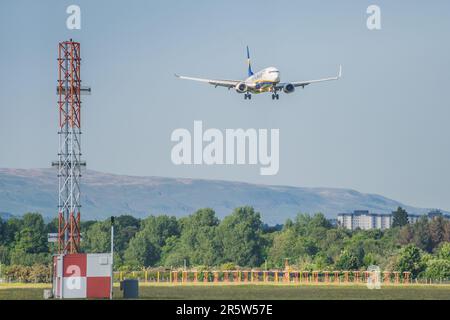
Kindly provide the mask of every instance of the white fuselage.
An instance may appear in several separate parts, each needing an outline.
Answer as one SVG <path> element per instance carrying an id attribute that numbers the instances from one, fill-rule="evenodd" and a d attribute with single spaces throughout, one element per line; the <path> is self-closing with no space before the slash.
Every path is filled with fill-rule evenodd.
<path id="1" fill-rule="evenodd" d="M 258 72 L 247 78 L 244 82 L 252 93 L 259 93 L 271 91 L 274 85 L 278 84 L 280 81 L 280 73 L 278 69 L 274 67 L 268 67 Z"/>

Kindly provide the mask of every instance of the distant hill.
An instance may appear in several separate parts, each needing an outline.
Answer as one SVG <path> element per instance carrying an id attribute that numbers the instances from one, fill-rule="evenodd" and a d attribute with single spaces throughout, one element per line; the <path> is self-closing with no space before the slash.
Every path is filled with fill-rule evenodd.
<path id="1" fill-rule="evenodd" d="M 230 213 L 236 207 L 246 205 L 252 206 L 261 213 L 264 222 L 270 224 L 283 223 L 287 218 L 291 218 L 300 212 L 310 213 L 321 212 L 330 217 L 334 217 L 341 212 L 347 212 L 359 209 L 379 213 L 389 213 L 400 205 L 411 213 L 424 214 L 428 209 L 415 208 L 376 194 L 364 194 L 350 189 L 320 188 L 310 188 L 260 185 L 247 183 L 209 180 L 165 178 L 159 177 L 139 177 L 110 174 L 87 170 L 82 179 L 82 219 L 104 219 L 112 215 L 131 214 L 137 217 L 145 217 L 151 214 L 166 214 L 178 216 L 185 216 L 200 208 L 209 207 L 214 209 L 220 218 Z M 57 182 L 56 171 L 51 169 L 0 169 L 0 210 L 17 216 L 27 212 L 40 212 L 46 217 L 57 217 Z"/>

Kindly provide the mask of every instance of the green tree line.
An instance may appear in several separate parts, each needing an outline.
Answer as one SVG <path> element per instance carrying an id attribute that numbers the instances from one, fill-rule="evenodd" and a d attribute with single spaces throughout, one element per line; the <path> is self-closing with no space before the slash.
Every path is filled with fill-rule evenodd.
<path id="1" fill-rule="evenodd" d="M 371 265 L 378 265 L 382 270 L 401 271 L 411 271 L 414 278 L 450 279 L 450 222 L 442 217 L 428 218 L 424 216 L 417 223 L 409 224 L 404 211 L 400 207 L 394 215 L 394 227 L 386 230 L 349 230 L 331 224 L 323 214 L 298 214 L 295 219 L 289 219 L 281 227 L 269 227 L 262 222 L 260 214 L 251 207 L 240 207 L 220 221 L 212 209 L 201 209 L 186 217 L 178 218 L 166 215 L 152 216 L 139 220 L 127 214 L 115 218 L 115 269 L 136 270 L 145 267 L 156 267 L 179 268 L 184 266 L 202 268 L 214 267 L 231 268 L 244 267 L 280 269 L 288 262 L 291 267 L 301 270 L 364 270 Z M 56 245 L 47 243 L 47 233 L 57 232 L 57 219 L 45 224 L 43 217 L 37 213 L 27 213 L 21 217 L 0 221 L 0 263 L 9 267 L 25 266 L 28 274 L 33 274 L 33 268 L 48 267 Z M 110 219 L 103 221 L 84 221 L 81 226 L 83 234 L 82 249 L 86 252 L 95 253 L 110 252 Z"/>

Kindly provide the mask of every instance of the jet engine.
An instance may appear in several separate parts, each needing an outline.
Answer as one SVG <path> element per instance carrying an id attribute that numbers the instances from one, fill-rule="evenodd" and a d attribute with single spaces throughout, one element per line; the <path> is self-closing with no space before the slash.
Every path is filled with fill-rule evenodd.
<path id="1" fill-rule="evenodd" d="M 289 84 L 284 85 L 283 89 L 284 93 L 289 94 L 294 92 L 295 90 L 295 88 L 293 84 L 287 83 Z"/>
<path id="2" fill-rule="evenodd" d="M 238 93 L 244 93 L 248 91 L 248 87 L 244 82 L 240 82 L 242 83 L 237 84 L 235 88 Z"/>

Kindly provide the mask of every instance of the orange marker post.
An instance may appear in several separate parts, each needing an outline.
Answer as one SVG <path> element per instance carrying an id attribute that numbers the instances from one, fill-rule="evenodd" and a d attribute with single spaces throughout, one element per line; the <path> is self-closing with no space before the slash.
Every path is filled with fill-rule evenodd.
<path id="1" fill-rule="evenodd" d="M 339 275 L 340 272 L 338 271 L 334 271 L 334 282 L 337 284 L 340 282 Z"/>
<path id="2" fill-rule="evenodd" d="M 384 283 L 386 284 L 390 284 L 390 276 L 391 272 L 389 271 L 384 271 L 383 273 L 384 279 Z"/>
<path id="3" fill-rule="evenodd" d="M 355 283 L 359 283 L 360 281 L 360 271 L 353 271 L 353 280 Z"/>
<path id="4" fill-rule="evenodd" d="M 289 283 L 290 281 L 290 275 L 289 271 L 285 271 L 284 274 L 284 282 Z"/>
<path id="5" fill-rule="evenodd" d="M 410 282 L 410 274 L 412 273 L 408 272 L 403 272 L 404 277 L 403 279 L 403 283 L 405 284 L 409 284 Z"/>
<path id="6" fill-rule="evenodd" d="M 395 284 L 398 285 L 399 283 L 399 272 L 393 272 L 395 277 Z"/>
<path id="7" fill-rule="evenodd" d="M 344 271 L 344 281 L 347 285 L 349 281 L 349 271 Z"/>
<path id="8" fill-rule="evenodd" d="M 309 271 L 304 271 L 304 279 L 305 283 L 309 283 Z"/>
<path id="9" fill-rule="evenodd" d="M 312 275 L 313 279 L 313 283 L 314 281 L 317 285 L 318 281 L 318 273 L 320 272 L 316 271 L 313 271 Z"/>
<path id="10" fill-rule="evenodd" d="M 369 276 L 369 272 L 368 271 L 364 271 L 363 276 L 364 274 L 364 279 L 363 279 L 366 284 Z"/>
<path id="11" fill-rule="evenodd" d="M 174 283 L 178 283 L 178 271 L 173 271 L 173 279 Z"/>

